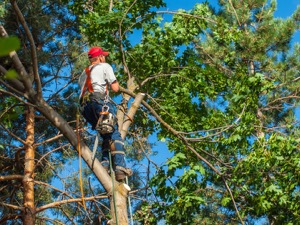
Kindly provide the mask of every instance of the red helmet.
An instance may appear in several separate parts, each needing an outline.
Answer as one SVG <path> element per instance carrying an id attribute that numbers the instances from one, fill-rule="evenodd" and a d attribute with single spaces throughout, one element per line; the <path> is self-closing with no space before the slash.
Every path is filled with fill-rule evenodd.
<path id="1" fill-rule="evenodd" d="M 101 55 L 105 56 L 109 55 L 109 52 L 103 51 L 103 49 L 99 47 L 92 47 L 88 52 L 88 56 L 89 58 L 93 58 Z"/>

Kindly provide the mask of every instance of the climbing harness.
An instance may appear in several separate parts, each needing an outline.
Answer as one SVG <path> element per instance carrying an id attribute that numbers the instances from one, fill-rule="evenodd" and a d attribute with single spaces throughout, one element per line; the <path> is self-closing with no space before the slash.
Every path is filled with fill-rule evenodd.
<path id="1" fill-rule="evenodd" d="M 114 127 L 116 124 L 116 118 L 113 114 L 109 112 L 109 106 L 107 105 L 110 100 L 109 95 L 108 86 L 108 82 L 106 79 L 106 86 L 105 95 L 103 101 L 102 112 L 101 110 L 100 115 L 95 128 L 100 134 L 114 133 Z M 87 104 L 88 101 L 91 101 L 91 97 L 95 98 L 95 100 L 97 100 L 96 96 L 97 96 L 93 89 L 91 77 L 91 72 L 95 65 L 90 69 L 89 67 L 85 68 L 86 78 L 84 85 L 83 85 L 79 99 L 80 99 L 80 104 L 81 106 Z M 82 107 L 81 110 L 83 110 Z"/>

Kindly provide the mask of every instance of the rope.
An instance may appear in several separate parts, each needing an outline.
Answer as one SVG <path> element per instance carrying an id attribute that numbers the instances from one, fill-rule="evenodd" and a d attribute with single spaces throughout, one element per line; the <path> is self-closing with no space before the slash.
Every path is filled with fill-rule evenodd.
<path id="1" fill-rule="evenodd" d="M 92 168 L 94 164 L 95 156 L 99 140 L 99 136 L 98 132 L 97 132 L 93 148 L 92 157 Z"/>
<path id="2" fill-rule="evenodd" d="M 128 203 L 129 211 L 130 215 L 131 225 L 133 225 L 133 216 L 131 202 L 130 194 L 128 194 Z M 126 185 L 128 185 L 129 187 L 128 177 L 127 175 L 125 179 Z M 126 161 L 126 156 L 125 159 Z M 127 162 L 126 163 L 127 165 Z"/>
<path id="3" fill-rule="evenodd" d="M 84 198 L 83 186 L 82 175 L 82 169 L 81 152 L 80 136 L 79 127 L 79 113 L 77 112 L 76 116 L 76 120 L 77 136 L 77 143 L 78 141 L 77 147 L 79 155 L 79 168 L 80 184 L 80 189 L 82 197 L 82 203 L 85 210 L 86 210 L 86 206 Z"/>
<path id="4" fill-rule="evenodd" d="M 109 151 L 109 155 L 110 167 L 110 171 L 112 175 L 112 180 L 113 196 L 113 200 L 115 213 L 116 221 L 116 225 L 118 225 L 118 218 L 116 204 L 115 193 L 115 189 L 114 184 L 115 176 L 112 166 L 112 162 L 111 151 Z"/>
<path id="5" fill-rule="evenodd" d="M 129 211 L 130 215 L 131 225 L 133 225 L 133 217 L 131 203 L 130 195 L 128 193 L 128 199 Z M 126 175 L 126 183 L 128 186 L 128 178 Z"/>

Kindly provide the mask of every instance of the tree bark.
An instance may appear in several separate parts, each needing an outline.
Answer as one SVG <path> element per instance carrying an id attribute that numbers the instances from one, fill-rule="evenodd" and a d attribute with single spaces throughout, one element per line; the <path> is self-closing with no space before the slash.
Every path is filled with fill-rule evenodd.
<path id="1" fill-rule="evenodd" d="M 23 205 L 24 203 L 23 220 L 23 224 L 26 225 L 34 225 L 35 223 L 35 215 L 34 192 L 34 173 L 35 161 L 34 163 L 35 155 L 35 150 L 33 145 L 34 143 L 34 111 L 33 107 L 29 106 L 26 115 L 26 132 L 27 138 L 26 136 L 25 156 L 24 173 L 24 177 L 22 181 L 24 190 Z"/>
<path id="2" fill-rule="evenodd" d="M 122 225 L 128 225 L 128 216 L 127 203 L 127 199 L 128 191 L 122 183 L 120 183 L 113 181 L 115 185 L 113 186 L 115 186 L 110 196 L 110 206 L 112 219 L 109 222 L 110 225 L 117 225 L 115 224 Z"/>
<path id="3" fill-rule="evenodd" d="M 135 99 L 130 108 L 127 114 L 124 118 L 124 120 L 121 129 L 120 134 L 121 132 L 121 137 L 124 139 L 126 136 L 129 129 L 129 126 L 132 124 L 134 115 L 135 115 L 138 109 L 141 104 L 142 101 L 145 96 L 145 94 L 143 93 L 138 93 L 135 98 Z"/>

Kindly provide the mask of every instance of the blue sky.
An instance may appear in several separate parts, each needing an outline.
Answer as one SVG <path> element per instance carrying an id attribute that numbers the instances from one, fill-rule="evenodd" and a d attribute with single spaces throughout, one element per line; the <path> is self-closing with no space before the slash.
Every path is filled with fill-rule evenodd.
<path id="1" fill-rule="evenodd" d="M 299 5 L 300 8 L 300 0 L 277 0 L 277 10 L 275 14 L 276 17 L 283 18 L 289 18 Z M 165 0 L 167 7 L 164 9 L 171 11 L 175 11 L 179 9 L 183 9 L 188 10 L 192 9 L 195 4 L 205 2 L 205 0 Z M 293 39 L 293 42 L 300 42 L 300 31 L 298 31 L 295 35 Z M 219 0 L 208 0 L 208 2 L 212 5 L 217 5 L 218 1 Z"/>

